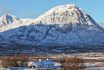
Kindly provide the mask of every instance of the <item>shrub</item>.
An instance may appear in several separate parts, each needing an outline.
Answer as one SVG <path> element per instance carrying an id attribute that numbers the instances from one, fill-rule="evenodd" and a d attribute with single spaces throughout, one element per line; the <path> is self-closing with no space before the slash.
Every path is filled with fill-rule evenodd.
<path id="1" fill-rule="evenodd" d="M 16 57 L 18 56 L 6 57 L 5 57 L 1 59 L 1 65 L 4 67 L 25 67 L 27 63 L 26 62 L 28 61 L 28 57 L 23 55 L 20 56 Z"/>
<path id="2" fill-rule="evenodd" d="M 65 62 L 63 64 L 64 69 L 67 70 L 78 70 L 86 67 L 85 66 L 84 64 L 85 62 L 83 59 L 75 57 L 70 58 L 66 57 L 68 58 L 65 58 Z"/>

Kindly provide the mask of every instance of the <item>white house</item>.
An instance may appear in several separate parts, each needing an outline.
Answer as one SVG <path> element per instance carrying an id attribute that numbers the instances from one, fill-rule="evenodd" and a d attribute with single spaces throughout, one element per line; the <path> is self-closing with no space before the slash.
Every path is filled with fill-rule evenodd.
<path id="1" fill-rule="evenodd" d="M 43 60 L 39 59 L 39 61 L 34 62 L 32 61 L 28 62 L 28 67 L 32 68 L 43 69 L 45 70 L 50 69 L 60 70 L 60 68 L 61 64 L 48 59 L 47 60 Z"/>

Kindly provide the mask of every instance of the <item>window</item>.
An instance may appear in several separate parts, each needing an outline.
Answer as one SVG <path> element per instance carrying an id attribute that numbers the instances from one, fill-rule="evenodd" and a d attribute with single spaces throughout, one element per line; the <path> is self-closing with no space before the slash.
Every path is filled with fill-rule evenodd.
<path id="1" fill-rule="evenodd" d="M 35 64 L 34 66 L 33 64 L 33 68 L 36 68 Z"/>

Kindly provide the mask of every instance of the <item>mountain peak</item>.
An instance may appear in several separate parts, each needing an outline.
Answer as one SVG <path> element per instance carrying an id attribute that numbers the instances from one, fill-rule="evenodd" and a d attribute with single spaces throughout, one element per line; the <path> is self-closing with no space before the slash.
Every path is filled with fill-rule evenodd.
<path id="1" fill-rule="evenodd" d="M 15 16 L 10 14 L 4 14 L 6 15 L 2 15 L 5 16 Z"/>
<path id="2" fill-rule="evenodd" d="M 69 8 L 74 8 L 78 7 L 74 4 L 66 4 L 64 5 L 59 5 L 62 6 Z"/>
<path id="3" fill-rule="evenodd" d="M 9 14 L 6 14 L 1 17 L 1 18 L 6 20 L 10 20 L 11 22 L 12 24 L 13 22 L 13 20 L 21 20 L 19 18 L 13 15 Z"/>
<path id="4" fill-rule="evenodd" d="M 77 24 L 89 25 L 93 25 L 93 21 L 92 23 L 93 20 L 91 20 L 89 15 L 87 14 L 74 4 L 67 4 L 63 5 L 60 5 L 53 8 L 48 11 L 47 12 L 40 16 L 36 19 L 36 22 L 40 22 L 40 21 L 47 24 L 68 24 L 73 23 L 71 24 L 75 24 L 79 23 Z"/>
<path id="5" fill-rule="evenodd" d="M 6 14 L 0 17 L 0 26 L 7 25 L 8 24 L 21 22 L 21 20 L 15 16 L 10 14 Z"/>

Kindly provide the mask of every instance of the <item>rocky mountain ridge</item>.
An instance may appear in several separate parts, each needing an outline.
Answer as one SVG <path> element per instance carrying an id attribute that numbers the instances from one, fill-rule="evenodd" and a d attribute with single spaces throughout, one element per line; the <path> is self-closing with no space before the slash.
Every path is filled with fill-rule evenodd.
<path id="1" fill-rule="evenodd" d="M 7 21 L 7 18 L 5 19 L 7 22 L 4 23 L 9 24 L 8 25 L 0 27 L 0 37 L 1 43 L 0 41 L 1 46 L 7 45 L 5 46 L 16 45 L 22 45 L 27 46 L 25 45 L 32 46 L 104 46 L 104 39 L 103 41 L 104 35 L 104 29 L 97 24 L 90 16 L 75 5 L 73 4 L 67 4 L 63 5 L 57 6 L 53 8 L 47 12 L 43 14 L 37 18 L 32 20 L 24 20 L 22 23 L 18 22 L 19 23 L 13 22 L 13 25 L 8 23 L 12 23 L 11 19 L 10 19 Z M 12 17 L 12 20 L 21 21 L 21 19 L 14 18 L 14 20 Z"/>

